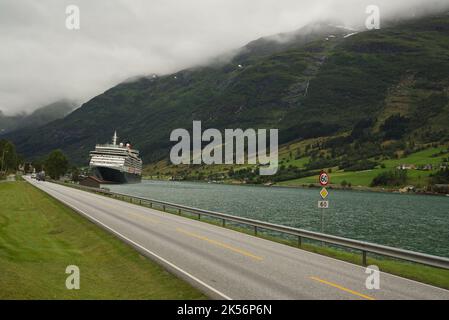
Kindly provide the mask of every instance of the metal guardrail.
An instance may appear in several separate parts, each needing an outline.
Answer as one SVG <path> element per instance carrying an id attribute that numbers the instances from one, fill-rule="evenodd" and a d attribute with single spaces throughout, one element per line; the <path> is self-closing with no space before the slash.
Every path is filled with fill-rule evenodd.
<path id="1" fill-rule="evenodd" d="M 129 199 L 129 202 L 142 205 L 146 205 L 153 209 L 155 204 L 161 207 L 164 212 L 169 208 L 176 209 L 179 216 L 184 211 L 198 216 L 200 220 L 202 215 L 222 220 L 222 226 L 226 226 L 226 221 L 231 221 L 236 223 L 248 225 L 254 228 L 254 235 L 258 234 L 259 229 L 274 231 L 290 235 L 296 236 L 298 240 L 298 246 L 300 247 L 303 239 L 310 239 L 320 241 L 329 244 L 341 246 L 352 249 L 359 250 L 362 252 L 362 261 L 363 265 L 367 266 L 367 253 L 371 253 L 440 268 L 449 269 L 449 258 L 425 254 L 397 248 L 380 245 L 367 242 L 356 240 L 295 228 L 232 215 L 201 209 L 186 206 L 163 201 L 134 196 L 132 195 L 112 192 L 108 190 L 52 181 L 59 184 L 106 195 L 116 198 L 120 198 L 124 200 Z"/>

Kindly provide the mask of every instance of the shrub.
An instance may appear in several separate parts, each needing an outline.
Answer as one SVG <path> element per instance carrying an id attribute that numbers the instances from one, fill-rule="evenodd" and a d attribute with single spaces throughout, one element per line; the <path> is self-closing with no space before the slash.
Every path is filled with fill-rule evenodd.
<path id="1" fill-rule="evenodd" d="M 449 184 L 449 168 L 445 168 L 430 176 L 431 180 L 430 178 L 432 184 Z"/>
<path id="2" fill-rule="evenodd" d="M 61 150 L 53 150 L 48 156 L 45 162 L 45 167 L 49 176 L 53 179 L 57 180 L 58 179 L 66 173 L 68 169 L 68 160 Z"/>
<path id="3" fill-rule="evenodd" d="M 405 170 L 394 170 L 392 171 L 382 172 L 373 179 L 371 185 L 372 187 L 379 186 L 399 186 L 405 184 L 407 180 L 407 171 Z"/>
<path id="4" fill-rule="evenodd" d="M 405 118 L 400 115 L 393 115 L 385 121 L 381 128 L 384 133 L 385 137 L 385 139 L 400 139 L 406 133 L 409 123 L 409 119 Z"/>

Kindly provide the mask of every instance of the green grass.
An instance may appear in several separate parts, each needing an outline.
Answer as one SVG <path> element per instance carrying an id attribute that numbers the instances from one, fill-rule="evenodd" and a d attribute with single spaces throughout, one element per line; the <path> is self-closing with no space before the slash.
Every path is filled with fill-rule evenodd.
<path id="1" fill-rule="evenodd" d="M 417 166 L 429 164 L 437 165 L 443 162 L 443 158 L 447 157 L 448 153 L 434 157 L 432 156 L 442 151 L 446 151 L 446 149 L 442 147 L 431 148 L 411 154 L 401 159 L 395 159 L 385 160 L 381 162 L 385 165 L 385 168 L 376 167 L 375 169 L 355 172 L 335 171 L 330 174 L 331 178 L 331 184 L 338 185 L 344 180 L 351 183 L 354 186 L 361 186 L 366 187 L 370 185 L 374 177 L 376 177 L 379 173 L 391 170 L 402 164 L 413 164 Z M 427 184 L 429 175 L 436 171 L 407 170 L 408 179 L 407 184 L 411 184 L 417 186 L 422 186 Z M 278 183 L 278 185 L 291 186 L 309 184 L 316 184 L 318 179 L 315 175 L 310 177 L 307 177 Z"/>
<path id="2" fill-rule="evenodd" d="M 436 165 L 440 164 L 443 160 L 443 158 L 447 157 L 448 153 L 447 152 L 447 148 L 441 147 L 436 148 L 430 148 L 411 154 L 406 157 L 399 159 L 395 159 L 387 160 L 383 162 L 387 167 L 392 168 L 404 163 L 407 164 L 423 165 L 428 164 Z M 442 155 L 433 157 L 433 155 L 446 151 L 446 153 Z"/>
<path id="3" fill-rule="evenodd" d="M 285 159 L 284 161 L 284 165 L 288 167 L 289 166 L 291 165 L 300 168 L 304 168 L 306 164 L 310 161 L 310 157 L 301 157 L 303 158 L 295 159 Z"/>
<path id="4" fill-rule="evenodd" d="M 25 182 L 0 183 L 0 299 L 202 299 L 207 298 L 198 291 L 152 262 L 124 243 L 49 196 Z M 65 270 L 68 265 L 77 265 L 80 269 L 80 290 L 68 290 L 65 286 L 66 277 Z"/>
<path id="5" fill-rule="evenodd" d="M 340 184 L 344 180 L 351 183 L 354 186 L 368 186 L 371 182 L 374 177 L 380 172 L 385 171 L 381 169 L 373 169 L 375 170 L 356 172 L 349 172 L 339 171 L 330 173 L 331 181 L 331 185 Z M 307 184 L 318 184 L 318 178 L 319 177 L 315 176 L 308 177 L 286 181 L 278 183 L 278 185 L 283 186 L 295 186 Z"/>

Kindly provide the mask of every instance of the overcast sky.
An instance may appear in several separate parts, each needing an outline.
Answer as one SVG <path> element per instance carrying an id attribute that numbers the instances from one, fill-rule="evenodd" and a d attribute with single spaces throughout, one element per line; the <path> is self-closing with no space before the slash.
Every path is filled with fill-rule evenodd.
<path id="1" fill-rule="evenodd" d="M 29 111 L 62 98 L 75 99 L 83 102 L 130 77 L 154 73 L 168 73 L 203 62 L 212 57 L 242 46 L 248 42 L 262 36 L 294 30 L 316 20 L 325 19 L 336 19 L 347 25 L 361 25 L 366 18 L 365 9 L 368 4 L 377 4 L 381 10 L 381 18 L 386 19 L 393 15 L 408 16 L 418 5 L 433 9 L 448 4 L 448 0 L 245 0 L 34 0 L 0 0 L 0 110 L 7 114 Z M 66 25 L 66 6 L 76 4 L 80 10 L 80 30 L 67 30 Z"/>

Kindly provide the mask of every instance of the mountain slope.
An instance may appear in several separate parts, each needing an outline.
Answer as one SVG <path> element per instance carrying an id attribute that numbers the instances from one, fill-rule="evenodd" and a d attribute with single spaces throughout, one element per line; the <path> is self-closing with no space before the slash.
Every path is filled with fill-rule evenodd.
<path id="1" fill-rule="evenodd" d="M 385 122 L 392 114 L 401 113 L 405 116 L 403 136 L 431 140 L 434 135 L 443 140 L 449 138 L 448 98 L 449 84 L 449 65 L 446 58 L 449 54 L 449 16 L 422 19 L 375 31 L 364 32 L 345 38 L 349 31 L 339 28 L 320 25 L 315 32 L 309 27 L 276 41 L 271 38 L 258 40 L 243 48 L 230 62 L 188 69 L 171 75 L 143 78 L 133 82 L 122 83 L 91 100 L 65 118 L 34 130 L 26 130 L 6 136 L 15 142 L 20 152 L 29 157 L 38 157 L 55 148 L 62 148 L 77 163 L 86 164 L 89 150 L 98 142 L 107 142 L 115 129 L 123 139 L 130 139 L 141 152 L 146 163 L 166 157 L 170 148 L 169 135 L 174 128 L 191 128 L 192 120 L 202 120 L 204 128 L 279 128 L 281 142 L 351 132 L 355 125 L 365 121 L 372 132 L 383 130 Z"/>
<path id="2" fill-rule="evenodd" d="M 42 126 L 55 120 L 63 118 L 76 108 L 77 105 L 73 101 L 61 100 L 39 108 L 33 112 L 29 114 L 25 114 L 25 113 L 12 116 L 4 116 L 0 109 L 0 134 L 20 129 L 27 128 L 36 128 Z"/>

